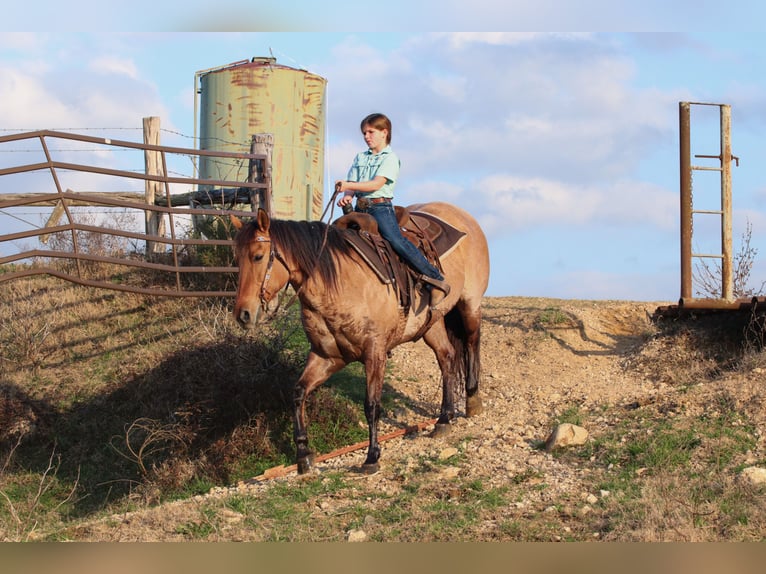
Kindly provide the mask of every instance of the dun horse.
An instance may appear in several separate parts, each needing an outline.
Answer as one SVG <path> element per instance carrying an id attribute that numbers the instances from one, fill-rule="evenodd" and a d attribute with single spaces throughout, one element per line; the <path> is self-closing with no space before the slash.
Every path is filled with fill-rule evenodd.
<path id="1" fill-rule="evenodd" d="M 427 203 L 407 208 L 441 219 L 465 235 L 440 262 L 451 291 L 433 312 L 428 306 L 428 295 L 413 289 L 413 304 L 405 310 L 393 289 L 378 277 L 344 238 L 344 234 L 356 232 L 320 222 L 273 220 L 261 209 L 250 223 L 234 222 L 239 229 L 235 247 L 239 270 L 234 316 L 243 328 L 252 328 L 259 319 L 259 314 L 288 283 L 296 290 L 301 307 L 302 324 L 310 344 L 306 365 L 294 388 L 294 436 L 299 473 L 307 473 L 314 461 L 314 453 L 309 449 L 305 411 L 306 398 L 333 374 L 351 362 L 358 361 L 364 365 L 366 376 L 366 395 L 364 409 L 369 429 L 369 447 L 362 471 L 377 471 L 381 450 L 378 440 L 378 425 L 381 414 L 381 398 L 387 354 L 396 346 L 421 337 L 434 352 L 442 374 L 442 403 L 434 434 L 445 433 L 456 414 L 455 393 L 458 384 L 464 385 L 467 417 L 481 413 L 482 403 L 479 395 L 481 302 L 488 283 L 489 259 L 486 239 L 477 222 L 466 211 L 445 203 Z"/>

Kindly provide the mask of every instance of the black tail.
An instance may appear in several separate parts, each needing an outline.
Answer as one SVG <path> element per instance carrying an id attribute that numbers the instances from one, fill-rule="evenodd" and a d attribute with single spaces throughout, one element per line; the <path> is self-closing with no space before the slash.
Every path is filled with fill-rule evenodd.
<path id="1" fill-rule="evenodd" d="M 454 308 L 444 316 L 445 325 L 449 340 L 453 347 L 455 352 L 454 373 L 460 381 L 466 383 L 458 385 L 456 391 L 459 397 L 463 397 L 467 388 L 467 381 L 466 377 L 469 372 L 470 367 L 469 363 L 470 361 L 467 342 L 467 334 L 461 314 Z"/>

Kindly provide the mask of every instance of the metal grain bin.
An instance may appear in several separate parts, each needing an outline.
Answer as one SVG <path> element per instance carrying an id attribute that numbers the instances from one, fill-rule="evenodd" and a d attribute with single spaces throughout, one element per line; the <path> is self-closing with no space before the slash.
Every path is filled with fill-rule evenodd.
<path id="1" fill-rule="evenodd" d="M 324 155 L 326 106 L 325 101 L 326 79 L 311 73 L 277 64 L 275 58 L 255 58 L 196 73 L 196 83 L 200 102 L 200 149 L 207 150 L 248 152 L 255 134 L 273 134 L 272 167 L 272 205 L 274 216 L 281 219 L 318 220 L 323 208 Z M 246 180 L 249 167 L 200 157 L 200 178 Z"/>

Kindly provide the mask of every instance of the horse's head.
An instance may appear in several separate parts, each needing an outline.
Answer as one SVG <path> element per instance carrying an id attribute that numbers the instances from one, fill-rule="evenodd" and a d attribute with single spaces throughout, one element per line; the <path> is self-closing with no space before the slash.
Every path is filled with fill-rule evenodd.
<path id="1" fill-rule="evenodd" d="M 237 218 L 232 216 L 232 222 L 238 230 L 235 246 L 235 255 L 239 269 L 237 293 L 233 312 L 236 320 L 244 328 L 251 328 L 258 322 L 261 310 L 270 311 L 277 305 L 277 294 L 289 281 L 289 271 L 284 260 L 273 243 L 269 233 L 270 219 L 265 210 L 259 209 L 255 220 L 245 225 Z"/>

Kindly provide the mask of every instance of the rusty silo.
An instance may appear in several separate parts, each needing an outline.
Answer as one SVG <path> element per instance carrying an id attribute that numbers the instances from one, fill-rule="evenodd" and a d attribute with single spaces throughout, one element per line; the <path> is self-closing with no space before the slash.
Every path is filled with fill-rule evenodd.
<path id="1" fill-rule="evenodd" d="M 254 58 L 196 73 L 195 85 L 199 95 L 200 149 L 223 151 L 249 151 L 254 134 L 269 134 L 273 137 L 272 164 L 272 207 L 274 216 L 282 219 L 315 220 L 321 217 L 323 198 L 325 124 L 326 109 L 325 104 L 326 79 L 309 72 L 277 64 L 275 58 Z M 246 180 L 247 166 L 222 163 L 218 158 L 212 162 L 201 156 L 199 170 L 200 178 Z"/>

